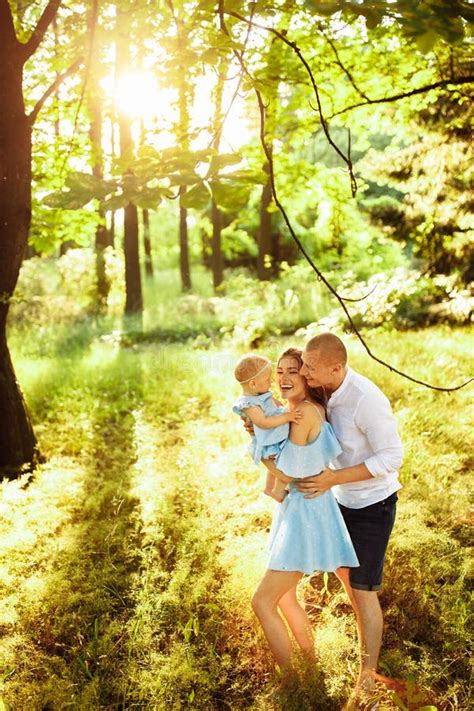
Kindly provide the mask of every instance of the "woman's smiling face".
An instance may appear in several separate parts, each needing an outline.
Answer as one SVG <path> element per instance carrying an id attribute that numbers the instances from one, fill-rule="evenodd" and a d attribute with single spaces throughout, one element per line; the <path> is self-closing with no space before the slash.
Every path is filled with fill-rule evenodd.
<path id="1" fill-rule="evenodd" d="M 278 362 L 276 370 L 276 382 L 282 397 L 287 400 L 298 399 L 304 399 L 307 394 L 307 384 L 305 378 L 300 375 L 300 371 L 301 365 L 297 358 L 290 356 L 283 356 Z"/>

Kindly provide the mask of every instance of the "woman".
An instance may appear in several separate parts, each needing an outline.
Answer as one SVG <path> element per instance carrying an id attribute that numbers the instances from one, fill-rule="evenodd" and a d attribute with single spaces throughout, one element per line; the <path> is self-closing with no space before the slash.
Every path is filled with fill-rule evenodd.
<path id="1" fill-rule="evenodd" d="M 311 573 L 316 570 L 333 571 L 340 567 L 353 567 L 359 564 L 348 533 L 333 494 L 329 491 L 316 498 L 306 499 L 290 482 L 289 493 L 275 514 L 270 535 L 268 568 L 253 597 L 252 606 L 261 624 L 274 657 L 282 673 L 282 686 L 286 686 L 293 676 L 291 665 L 291 641 L 279 611 L 283 614 L 300 648 L 309 659 L 314 659 L 313 638 L 309 620 L 296 595 L 297 585 L 304 573 Z M 280 471 L 295 478 L 309 476 L 327 467 L 330 460 L 341 451 L 331 427 L 326 420 L 324 407 L 316 401 L 317 393 L 309 391 L 305 378 L 300 375 L 302 364 L 301 351 L 289 348 L 278 359 L 276 381 L 283 398 L 287 400 L 289 409 L 301 409 L 302 416 L 298 423 L 292 423 L 289 439 L 277 461 L 265 460 L 265 464 L 276 477 Z"/>

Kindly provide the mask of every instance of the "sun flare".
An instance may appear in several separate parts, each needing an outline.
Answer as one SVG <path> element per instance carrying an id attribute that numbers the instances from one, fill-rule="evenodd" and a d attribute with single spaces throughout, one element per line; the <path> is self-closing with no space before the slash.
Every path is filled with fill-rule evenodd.
<path id="1" fill-rule="evenodd" d="M 118 77 L 113 92 L 117 107 L 119 111 L 133 118 L 152 118 L 159 115 L 164 92 L 162 89 L 159 89 L 156 79 L 150 72 L 137 72 L 128 72 Z"/>
<path id="2" fill-rule="evenodd" d="M 123 72 L 114 82 L 110 76 L 102 81 L 102 88 L 113 100 L 119 112 L 134 120 L 141 119 L 146 128 L 158 130 L 162 134 L 156 136 L 156 144 L 163 147 L 172 143 L 172 134 L 179 120 L 178 93 L 176 88 L 160 86 L 156 77 L 151 71 L 136 71 Z M 215 83 L 215 76 L 211 73 L 200 76 L 196 81 L 193 101 L 190 110 L 191 123 L 197 131 L 193 142 L 194 148 L 202 148 L 210 142 L 214 111 L 213 94 Z M 249 129 L 243 101 L 240 97 L 234 102 L 225 122 L 222 137 L 222 150 L 238 150 L 248 139 Z M 224 112 L 226 112 L 235 88 L 228 81 L 224 94 Z"/>

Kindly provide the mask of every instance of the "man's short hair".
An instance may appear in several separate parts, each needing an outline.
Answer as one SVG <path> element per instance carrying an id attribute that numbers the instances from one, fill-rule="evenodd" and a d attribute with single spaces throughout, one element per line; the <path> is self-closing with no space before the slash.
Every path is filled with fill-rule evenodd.
<path id="1" fill-rule="evenodd" d="M 347 352 L 344 344 L 339 337 L 331 333 L 327 332 L 318 335 L 312 338 L 306 343 L 305 348 L 306 351 L 317 351 L 331 364 L 339 364 L 346 365 L 347 361 Z"/>

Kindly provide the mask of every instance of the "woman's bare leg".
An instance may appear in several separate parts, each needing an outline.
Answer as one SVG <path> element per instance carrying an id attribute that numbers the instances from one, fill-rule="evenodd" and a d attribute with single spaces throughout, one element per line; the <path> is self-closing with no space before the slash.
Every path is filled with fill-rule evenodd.
<path id="1" fill-rule="evenodd" d="M 282 671 L 289 670 L 291 666 L 291 641 L 286 627 L 278 611 L 278 604 L 283 596 L 296 586 L 303 573 L 288 571 L 279 571 L 267 570 L 252 598 L 252 605 L 266 636 L 271 651 L 278 665 Z"/>
<path id="2" fill-rule="evenodd" d="M 314 641 L 310 622 L 305 610 L 298 601 L 295 586 L 282 596 L 279 601 L 278 606 L 286 619 L 291 630 L 298 644 L 306 658 L 310 661 L 315 661 L 316 657 L 314 649 Z"/>

